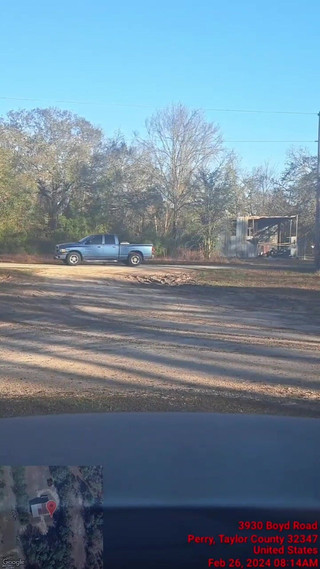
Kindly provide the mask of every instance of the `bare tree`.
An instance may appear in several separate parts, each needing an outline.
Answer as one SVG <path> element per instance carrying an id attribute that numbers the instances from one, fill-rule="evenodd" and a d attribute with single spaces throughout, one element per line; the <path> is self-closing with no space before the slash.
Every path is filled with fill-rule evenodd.
<path id="1" fill-rule="evenodd" d="M 276 182 L 276 171 L 266 162 L 261 166 L 254 168 L 250 174 L 244 178 L 244 185 L 246 189 L 248 209 L 248 213 L 251 215 L 268 215 L 270 212 L 270 208 L 272 205 L 274 189 Z"/>
<path id="2" fill-rule="evenodd" d="M 311 245 L 314 244 L 315 217 L 316 187 L 316 173 L 317 161 L 316 157 L 311 155 L 306 149 L 301 148 L 293 149 L 288 152 L 285 170 L 280 178 L 278 179 L 276 189 L 286 206 L 286 213 L 299 215 L 299 240 L 301 251 L 309 251 L 311 254 Z"/>
<path id="3" fill-rule="evenodd" d="M 166 210 L 165 219 L 165 232 L 175 240 L 178 236 L 181 213 L 186 206 L 192 202 L 194 183 L 200 171 L 206 169 L 221 149 L 221 138 L 218 127 L 205 121 L 203 114 L 200 110 L 191 111 L 179 103 L 157 112 L 146 122 L 148 136 L 146 141 L 142 141 L 153 165 L 153 173 L 155 177 L 155 181 L 161 192 L 164 200 Z"/>

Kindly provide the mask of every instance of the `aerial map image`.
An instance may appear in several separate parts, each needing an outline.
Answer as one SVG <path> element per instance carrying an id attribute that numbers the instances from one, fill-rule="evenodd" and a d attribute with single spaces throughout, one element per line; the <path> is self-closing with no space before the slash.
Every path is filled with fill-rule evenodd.
<path id="1" fill-rule="evenodd" d="M 0 568 L 39 569 L 101 569 L 103 565 L 103 472 L 101 466 L 32 466 L 20 467 L 0 466 Z"/>

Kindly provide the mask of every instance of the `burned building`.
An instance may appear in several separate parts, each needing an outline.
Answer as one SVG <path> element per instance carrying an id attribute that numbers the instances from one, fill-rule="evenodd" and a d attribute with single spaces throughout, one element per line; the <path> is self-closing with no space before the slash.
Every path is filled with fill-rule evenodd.
<path id="1" fill-rule="evenodd" d="M 222 253 L 228 257 L 251 258 L 269 254 L 280 250 L 286 252 L 289 256 L 294 257 L 298 256 L 298 216 L 243 216 L 229 221 L 226 225 L 225 231 L 220 240 L 220 248 Z"/>

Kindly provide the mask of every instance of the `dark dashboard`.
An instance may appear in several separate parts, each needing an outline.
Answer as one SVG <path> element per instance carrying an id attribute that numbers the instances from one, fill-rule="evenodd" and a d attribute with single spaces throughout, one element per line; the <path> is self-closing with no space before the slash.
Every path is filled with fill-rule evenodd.
<path id="1" fill-rule="evenodd" d="M 295 553 L 253 555 L 253 547 L 282 547 L 280 536 L 285 536 L 288 549 L 288 535 L 315 535 L 318 531 L 308 526 L 320 518 L 320 421 L 316 419 L 299 419 L 284 417 L 180 413 L 113 413 L 1 419 L 0 424 L 0 464 L 5 465 L 70 465 L 79 464 L 104 466 L 104 553 L 105 567 L 119 568 L 134 567 L 144 568 L 181 567 L 251 567 L 249 559 L 287 559 L 289 569 L 299 559 L 313 559 L 313 554 Z M 275 536 L 275 541 L 263 542 L 263 536 Z M 240 528 L 239 522 L 259 524 Z M 300 547 L 319 547 L 319 543 L 305 544 Z M 299 530 L 294 530 L 293 521 L 300 522 Z M 209 538 L 217 540 L 213 546 Z"/>

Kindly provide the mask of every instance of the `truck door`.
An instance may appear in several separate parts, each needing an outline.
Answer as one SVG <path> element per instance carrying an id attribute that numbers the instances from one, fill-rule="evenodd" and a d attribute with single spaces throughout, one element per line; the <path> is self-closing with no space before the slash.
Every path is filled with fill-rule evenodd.
<path id="1" fill-rule="evenodd" d="M 114 235 L 106 234 L 105 236 L 104 234 L 103 254 L 103 258 L 109 260 L 118 260 L 119 252 L 119 246 L 116 242 L 115 237 Z"/>
<path id="2" fill-rule="evenodd" d="M 104 251 L 103 248 L 103 235 L 92 235 L 85 241 L 83 249 L 83 254 L 86 259 L 97 260 L 102 260 Z"/>

